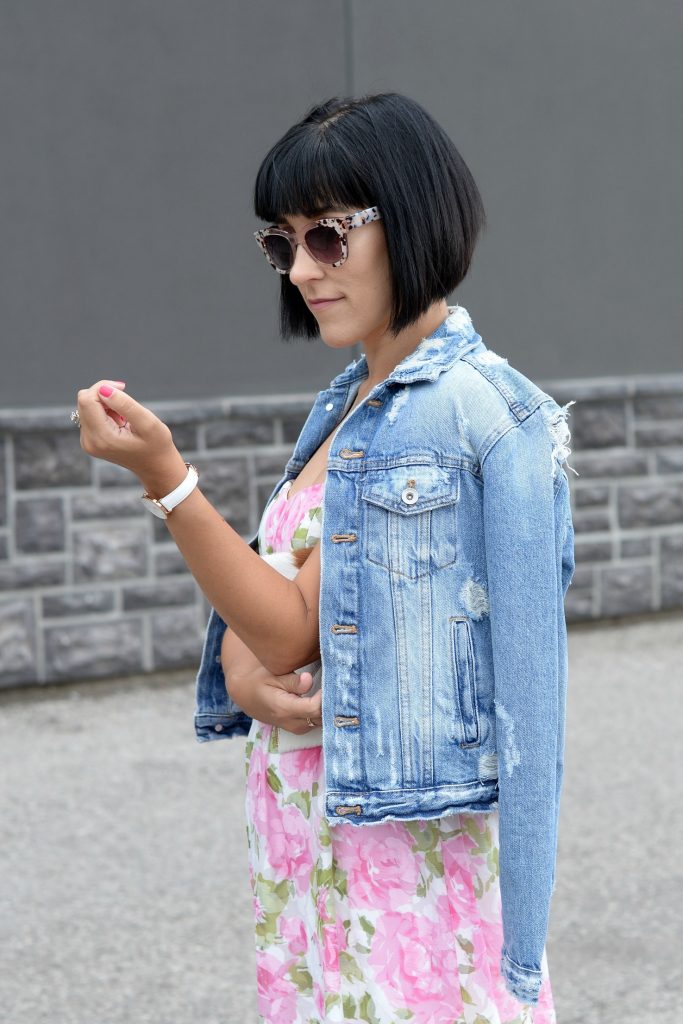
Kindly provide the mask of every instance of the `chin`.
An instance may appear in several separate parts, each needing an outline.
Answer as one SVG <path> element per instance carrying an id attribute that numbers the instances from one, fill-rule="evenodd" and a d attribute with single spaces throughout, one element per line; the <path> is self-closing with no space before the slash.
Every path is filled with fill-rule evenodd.
<path id="1" fill-rule="evenodd" d="M 319 329 L 321 338 L 328 347 L 336 349 L 342 349 L 350 347 L 354 345 L 358 342 L 358 338 L 352 334 L 339 328 L 334 328 L 330 326 L 319 324 Z"/>

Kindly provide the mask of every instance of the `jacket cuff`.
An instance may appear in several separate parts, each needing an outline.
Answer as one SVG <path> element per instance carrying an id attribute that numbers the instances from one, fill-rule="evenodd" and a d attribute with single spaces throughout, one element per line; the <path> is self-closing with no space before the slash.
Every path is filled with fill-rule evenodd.
<path id="1" fill-rule="evenodd" d="M 538 1003 L 539 995 L 542 982 L 542 971 L 521 966 L 514 961 L 503 951 L 501 958 L 500 969 L 508 991 L 520 1001 L 534 1005 Z"/>

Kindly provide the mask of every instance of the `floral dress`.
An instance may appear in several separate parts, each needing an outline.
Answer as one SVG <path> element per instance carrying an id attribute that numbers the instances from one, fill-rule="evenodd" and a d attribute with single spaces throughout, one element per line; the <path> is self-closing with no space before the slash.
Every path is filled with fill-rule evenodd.
<path id="1" fill-rule="evenodd" d="M 323 747 L 277 752 L 277 729 L 254 720 L 246 744 L 246 809 L 249 864 L 255 923 L 259 1024 L 336 1024 L 342 1022 L 436 1024 L 556 1024 L 546 953 L 542 960 L 543 982 L 537 1007 L 522 1003 L 506 991 L 499 969 L 502 941 L 498 854 L 498 811 L 453 814 L 439 819 L 385 822 L 363 826 L 328 822 L 324 815 Z M 288 500 L 289 480 L 265 509 L 258 532 L 261 553 L 313 546 L 320 538 L 324 482 L 305 488 Z"/>

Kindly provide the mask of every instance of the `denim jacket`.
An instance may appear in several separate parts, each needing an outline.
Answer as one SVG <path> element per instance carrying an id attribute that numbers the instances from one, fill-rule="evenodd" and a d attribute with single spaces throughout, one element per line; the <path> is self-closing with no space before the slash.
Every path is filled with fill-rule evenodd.
<path id="1" fill-rule="evenodd" d="M 322 707 L 326 816 L 330 822 L 361 825 L 498 809 L 503 936 L 501 969 L 508 990 L 524 1002 L 537 1003 L 555 874 L 559 808 L 564 762 L 565 706 L 568 669 L 564 598 L 574 573 L 574 540 L 566 462 L 570 437 L 564 407 L 485 345 L 464 308 L 454 305 L 442 325 L 378 383 L 336 432 L 329 451 L 322 515 L 319 625 L 323 680 Z M 247 733 L 252 720 L 228 697 L 219 658 L 225 623 L 211 610 L 197 682 L 196 735 L 200 742 Z M 300 471 L 344 417 L 369 369 L 363 354 L 318 394 L 293 452 L 268 501 Z"/>

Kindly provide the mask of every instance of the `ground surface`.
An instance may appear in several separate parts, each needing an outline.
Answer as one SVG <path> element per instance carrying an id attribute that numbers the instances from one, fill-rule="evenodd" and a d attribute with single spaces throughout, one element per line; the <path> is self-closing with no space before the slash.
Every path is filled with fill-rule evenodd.
<path id="1" fill-rule="evenodd" d="M 0 866 L 0 1019 L 14 1024 L 256 1024 L 243 794 L 243 739 L 198 745 L 193 728 L 194 692 L 186 672 L 165 679 L 149 678 L 0 694 L 1 821 Z M 556 887 L 547 950 L 559 1024 L 679 1024 L 683 1015 L 683 823 L 681 730 L 683 726 L 683 615 L 672 615 L 612 624 L 574 626 L 570 631 L 570 676 L 566 760 Z"/>

